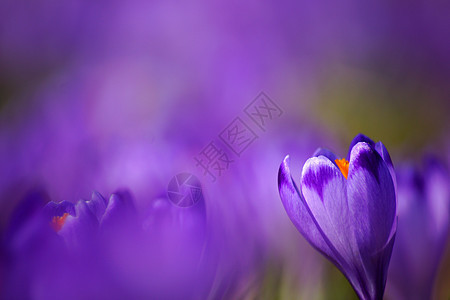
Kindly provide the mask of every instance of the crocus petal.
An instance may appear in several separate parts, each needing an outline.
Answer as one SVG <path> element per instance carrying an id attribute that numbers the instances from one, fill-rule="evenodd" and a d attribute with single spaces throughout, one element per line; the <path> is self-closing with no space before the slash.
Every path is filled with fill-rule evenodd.
<path id="1" fill-rule="evenodd" d="M 56 216 L 61 216 L 67 213 L 73 216 L 77 215 L 76 214 L 75 209 L 75 205 L 72 203 L 64 200 L 58 203 L 51 201 L 46 204 L 44 208 L 44 213 L 46 217 L 50 219 Z"/>
<path id="2" fill-rule="evenodd" d="M 430 218 L 427 208 L 427 202 L 425 198 L 425 183 L 422 174 L 415 168 L 410 166 L 400 168 L 397 172 L 398 180 L 398 213 L 400 222 L 396 236 L 396 240 L 391 263 L 389 270 L 389 284 L 391 287 L 390 292 L 395 294 L 395 299 L 430 299 L 429 291 L 428 287 L 432 284 L 432 268 L 435 257 L 435 253 L 431 254 L 434 248 L 431 242 L 433 240 L 428 233 L 428 226 Z"/>
<path id="3" fill-rule="evenodd" d="M 361 248 L 380 250 L 386 245 L 392 233 L 392 228 L 395 221 L 396 213 L 395 188 L 387 165 L 378 153 L 366 143 L 359 143 L 352 149 L 349 169 L 348 184 L 348 195 L 349 207 L 355 219 L 357 225 L 358 235 L 360 237 L 359 244 Z"/>
<path id="4" fill-rule="evenodd" d="M 375 142 L 371 139 L 363 134 L 360 133 L 354 137 L 350 144 L 350 145 L 347 156 L 347 160 L 350 160 L 351 154 L 351 152 L 355 145 L 359 143 L 360 142 L 364 142 L 371 146 L 370 147 L 374 148 L 375 146 Z"/>
<path id="5" fill-rule="evenodd" d="M 93 192 L 91 198 L 91 200 L 86 202 L 91 211 L 92 211 L 97 218 L 98 222 L 99 220 L 99 223 L 102 217 L 105 212 L 107 203 L 103 196 L 99 193 L 97 192 Z"/>
<path id="6" fill-rule="evenodd" d="M 119 190 L 110 196 L 105 212 L 100 222 L 100 226 L 103 228 L 108 227 L 113 227 L 120 226 L 127 222 L 132 220 L 135 215 L 135 209 L 132 196 L 129 191 L 125 190 Z"/>
<path id="7" fill-rule="evenodd" d="M 388 167 L 380 155 L 368 144 L 364 142 L 360 142 L 354 146 L 351 152 L 348 181 L 348 192 L 347 190 L 349 210 L 352 213 L 355 236 L 367 278 L 366 283 L 372 285 L 365 288 L 373 300 L 383 295 L 386 278 L 389 259 L 396 230 L 396 197 L 394 184 Z"/>
<path id="8" fill-rule="evenodd" d="M 301 192 L 314 218 L 327 237 L 340 254 L 348 261 L 351 255 L 349 240 L 350 232 L 343 232 L 338 229 L 345 228 L 349 228 L 349 218 L 347 206 L 346 183 L 346 179 L 338 168 L 327 158 L 321 156 L 308 159 L 303 168 L 301 180 Z"/>
<path id="9" fill-rule="evenodd" d="M 328 158 L 332 163 L 336 165 L 335 159 L 340 159 L 333 152 L 325 148 L 319 148 L 314 152 L 313 156 L 315 157 L 324 156 Z"/>
<path id="10" fill-rule="evenodd" d="M 425 193 L 425 197 L 427 200 L 428 209 L 433 216 L 433 225 L 429 233 L 431 234 L 442 235 L 442 231 L 447 232 L 450 212 L 450 184 L 449 179 L 450 177 L 447 170 L 435 157 L 427 157 L 425 160 L 425 173 L 426 178 Z"/>
<path id="11" fill-rule="evenodd" d="M 289 165 L 290 161 L 289 156 L 286 156 L 280 167 L 278 177 L 278 183 L 281 200 L 289 217 L 297 229 L 311 245 L 335 263 L 337 263 L 338 257 L 336 251 L 331 249 L 329 245 L 331 245 L 320 228 L 318 228 L 316 223 L 311 214 L 310 210 L 292 178 Z"/>
<path id="12" fill-rule="evenodd" d="M 380 141 L 375 144 L 375 149 L 386 163 L 389 169 L 395 188 L 396 190 L 397 188 L 397 183 L 396 176 L 393 164 L 390 156 L 386 148 L 382 142 Z"/>
<path id="13" fill-rule="evenodd" d="M 98 221 L 96 217 L 89 208 L 85 201 L 81 200 L 75 205 L 76 216 L 69 215 L 66 219 L 65 223 L 61 230 L 58 232 L 64 239 L 69 246 L 69 248 L 79 249 L 85 242 L 89 242 L 93 235 L 97 234 L 98 225 Z"/>
<path id="14" fill-rule="evenodd" d="M 402 167 L 397 171 L 398 179 L 398 198 L 399 203 L 398 213 L 400 221 L 393 253 L 391 265 L 389 272 L 389 290 L 396 299 L 431 299 L 434 283 L 437 273 L 439 264 L 443 254 L 448 236 L 449 224 L 450 185 L 448 173 L 442 164 L 435 157 L 427 157 L 424 161 L 425 169 L 420 173 L 416 167 L 408 164 Z"/>

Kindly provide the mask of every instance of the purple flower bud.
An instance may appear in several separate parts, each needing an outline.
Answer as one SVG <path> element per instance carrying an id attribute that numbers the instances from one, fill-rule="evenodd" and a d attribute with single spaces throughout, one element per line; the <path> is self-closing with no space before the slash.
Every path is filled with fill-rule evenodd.
<path id="1" fill-rule="evenodd" d="M 424 168 L 420 171 L 410 165 L 403 166 L 397 171 L 398 177 L 398 206 L 399 224 L 389 272 L 389 278 L 388 291 L 393 295 L 394 299 L 432 299 L 432 292 L 439 265 L 442 258 L 448 236 L 450 207 L 450 184 L 448 171 L 434 157 L 424 160 Z"/>
<path id="2" fill-rule="evenodd" d="M 133 219 L 134 211 L 134 206 L 131 194 L 127 191 L 118 191 L 112 195 L 107 202 L 99 192 L 93 192 L 90 201 L 81 200 L 74 204 L 67 201 L 63 201 L 58 203 L 50 202 L 44 207 L 44 215 L 49 221 L 49 226 L 56 232 L 63 237 L 70 249 L 78 249 L 96 239 L 99 230 L 113 230 L 118 226 L 123 226 L 125 222 L 130 223 L 129 221 Z"/>
<path id="3" fill-rule="evenodd" d="M 350 282 L 360 299 L 382 299 L 385 287 L 388 267 L 397 226 L 396 187 L 392 163 L 384 146 L 380 142 L 376 144 L 368 138 L 360 134 L 352 141 L 348 156 L 349 160 L 339 159 L 328 150 L 319 149 L 314 157 L 308 159 L 303 168 L 299 188 L 293 180 L 289 166 L 289 157 L 287 156 L 281 165 L 279 173 L 279 192 L 286 211 L 294 225 L 310 244 L 335 264 Z"/>

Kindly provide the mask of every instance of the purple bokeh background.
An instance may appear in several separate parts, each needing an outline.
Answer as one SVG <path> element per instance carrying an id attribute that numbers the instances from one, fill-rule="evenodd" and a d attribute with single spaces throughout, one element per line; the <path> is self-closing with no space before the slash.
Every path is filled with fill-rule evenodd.
<path id="1" fill-rule="evenodd" d="M 360 131 L 386 145 L 396 165 L 406 161 L 418 162 L 424 153 L 432 152 L 448 165 L 450 154 L 448 140 L 449 120 L 450 32 L 449 5 L 443 1 L 381 2 L 362 3 L 352 0 L 335 3 L 331 1 L 208 2 L 196 1 L 181 3 L 158 1 L 66 1 L 40 0 L 33 2 L 5 0 L 0 2 L 0 232 L 2 236 L 0 290 L 16 295 L 13 283 L 22 288 L 26 298 L 55 298 L 70 290 L 74 298 L 90 295 L 100 298 L 127 297 L 137 298 L 172 291 L 175 298 L 190 285 L 181 281 L 196 269 L 201 283 L 193 292 L 212 299 L 262 296 L 286 298 L 326 299 L 335 295 L 347 299 L 354 296 L 347 282 L 303 240 L 288 219 L 278 195 L 276 176 L 280 162 L 287 154 L 291 155 L 294 178 L 300 175 L 302 166 L 318 147 L 325 146 L 344 158 L 351 138 Z M 98 191 L 106 198 L 120 189 L 128 189 L 132 195 L 139 229 L 129 228 L 131 222 L 113 237 L 108 237 L 87 255 L 66 253 L 56 235 L 43 229 L 38 217 L 23 216 L 24 243 L 14 247 L 7 237 L 15 214 L 35 190 L 43 191 L 39 203 L 90 199 L 92 191 Z M 182 172 L 194 173 L 202 184 L 204 206 L 199 214 L 179 210 L 167 200 L 167 186 L 172 177 Z M 213 140 L 235 160 L 214 183 L 197 167 L 194 159 Z M 241 117 L 259 136 L 238 158 L 217 137 L 237 117 Z M 284 111 L 281 116 L 268 121 L 264 132 L 245 115 L 244 109 L 262 90 Z M 435 297 L 449 297 L 447 268 L 441 267 L 435 288 Z M 43 254 L 36 256 L 28 229 L 46 242 L 38 243 Z M 178 241 L 193 255 L 191 260 L 180 255 Z M 184 265 L 173 284 L 174 269 Z M 447 249 L 442 265 L 447 267 L 450 260 Z M 190 232 L 192 239 L 183 240 L 184 229 Z M 167 278 L 156 271 L 166 269 Z M 92 281 L 84 279 L 86 274 L 92 275 Z M 148 235 L 148 225 L 155 230 Z"/>

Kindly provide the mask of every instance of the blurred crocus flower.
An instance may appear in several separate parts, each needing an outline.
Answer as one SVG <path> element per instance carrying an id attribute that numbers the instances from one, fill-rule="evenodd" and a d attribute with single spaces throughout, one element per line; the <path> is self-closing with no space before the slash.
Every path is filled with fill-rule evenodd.
<path id="1" fill-rule="evenodd" d="M 439 263 L 443 254 L 448 236 L 449 224 L 450 185 L 448 172 L 440 162 L 433 157 L 427 157 L 424 161 L 424 168 L 420 171 L 411 165 L 402 167 L 397 171 L 398 179 L 398 205 L 399 225 L 395 245 L 393 251 L 389 276 L 388 291 L 397 299 L 431 299 L 433 286 L 438 270 Z"/>
<path id="2" fill-rule="evenodd" d="M 30 193 L 13 212 L 6 239 L 0 241 L 0 253 L 5 253 L 5 259 L 0 256 L 0 266 L 4 266 L 4 270 L 0 269 L 0 279 L 5 275 L 6 289 L 2 297 L 14 299 L 59 299 L 63 293 L 66 299 L 84 299 L 88 298 L 103 299 L 152 299 L 156 298 L 173 299 L 202 299 L 209 291 L 215 270 L 216 249 L 207 244 L 205 203 L 203 197 L 192 207 L 177 207 L 165 199 L 155 199 L 151 201 L 146 216 L 140 217 L 135 207 L 133 198 L 127 190 L 118 190 L 107 199 L 97 192 L 93 193 L 90 201 L 81 200 L 74 204 L 67 201 L 57 202 L 49 202 L 44 192 Z"/>
<path id="3" fill-rule="evenodd" d="M 112 194 L 108 201 L 104 199 L 102 195 L 97 192 L 93 192 L 91 200 L 87 201 L 83 200 L 78 201 L 75 205 L 67 201 L 63 201 L 58 203 L 50 202 L 44 207 L 44 212 L 49 220 L 49 226 L 53 228 L 60 236 L 62 236 L 70 248 L 76 248 L 81 246 L 85 242 L 89 242 L 95 235 L 98 231 L 100 227 L 105 227 L 110 222 L 112 226 L 118 223 L 119 219 L 134 210 L 134 205 L 131 195 L 126 191 L 120 191 Z"/>
<path id="4" fill-rule="evenodd" d="M 318 149 L 313 157 L 307 160 L 303 168 L 299 189 L 293 180 L 289 166 L 289 156 L 284 159 L 279 171 L 279 192 L 285 208 L 291 220 L 308 242 L 336 265 L 349 281 L 360 299 L 382 299 L 385 287 L 388 267 L 397 226 L 396 189 L 393 166 L 387 150 L 381 142 L 375 143 L 365 136 L 360 134 L 354 138 L 349 149 L 348 160 L 339 158 L 329 150 Z"/>

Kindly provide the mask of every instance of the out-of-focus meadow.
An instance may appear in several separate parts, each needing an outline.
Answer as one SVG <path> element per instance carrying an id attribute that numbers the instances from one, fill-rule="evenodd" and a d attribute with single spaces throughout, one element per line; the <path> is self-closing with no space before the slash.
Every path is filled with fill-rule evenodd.
<path id="1" fill-rule="evenodd" d="M 226 289 L 225 297 L 268 299 L 352 299 L 356 297 L 343 274 L 310 247 L 289 221 L 278 196 L 277 173 L 282 159 L 289 153 L 293 161 L 294 176 L 300 176 L 302 165 L 318 146 L 325 146 L 344 157 L 352 137 L 361 132 L 387 145 L 395 166 L 407 163 L 419 163 L 423 154 L 432 153 L 449 166 L 450 156 L 450 83 L 450 5 L 445 1 L 389 1 L 367 2 L 354 1 L 229 1 L 225 2 L 107 1 L 1 0 L 0 5 L 0 233 L 6 232 L 11 213 L 30 188 L 42 187 L 52 201 L 87 199 L 94 189 L 107 196 L 119 188 L 128 188 L 134 194 L 137 209 L 144 212 L 155 199 L 167 197 L 167 185 L 174 175 L 184 172 L 195 174 L 202 183 L 208 220 L 223 239 L 223 256 L 228 263 L 217 273 L 212 290 L 219 294 Z M 221 143 L 220 134 L 238 116 L 258 135 L 255 141 L 238 156 Z M 196 163 L 195 157 L 212 141 L 224 149 L 234 161 L 213 181 Z M 245 114 L 245 108 L 263 91 L 283 111 L 260 127 Z M 450 297 L 450 253 L 447 247 L 435 287 L 435 299 Z M 4 266 L 0 279 L 9 277 Z M 390 300 L 389 283 L 386 298 Z"/>

